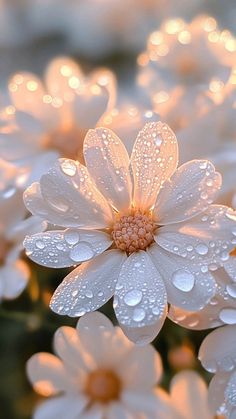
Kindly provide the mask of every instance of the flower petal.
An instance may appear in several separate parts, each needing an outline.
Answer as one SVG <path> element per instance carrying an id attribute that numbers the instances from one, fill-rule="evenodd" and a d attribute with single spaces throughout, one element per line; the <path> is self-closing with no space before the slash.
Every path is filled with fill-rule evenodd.
<path id="1" fill-rule="evenodd" d="M 225 394 L 224 396 L 225 391 L 229 378 L 231 374 L 230 372 L 218 372 L 212 379 L 209 385 L 208 396 L 209 407 L 214 415 L 224 403 L 225 401 Z"/>
<path id="2" fill-rule="evenodd" d="M 44 396 L 51 396 L 56 394 L 62 391 L 67 391 L 71 388 L 70 378 L 67 374 L 64 366 L 60 359 L 55 356 L 49 353 L 42 353 L 44 352 L 33 355 L 28 361 L 27 364 L 27 374 L 30 381 L 33 386 L 35 391 Z"/>
<path id="3" fill-rule="evenodd" d="M 163 248 L 169 252 L 174 253 L 194 262 L 196 259 L 198 264 L 206 267 L 208 264 L 211 269 L 215 269 L 219 266 L 223 266 L 229 257 L 229 252 L 235 247 L 236 239 L 236 219 L 235 212 L 231 209 L 227 207 L 218 205 L 211 205 L 207 211 L 195 217 L 187 222 L 175 224 L 159 228 L 155 237 L 155 241 Z"/>
<path id="4" fill-rule="evenodd" d="M 115 312 L 118 320 L 122 327 L 129 328 L 140 328 L 140 332 L 142 333 L 142 328 L 155 324 L 160 319 L 161 319 L 166 308 L 167 301 L 165 288 L 162 279 L 153 264 L 147 253 L 143 251 L 139 251 L 139 252 L 131 254 L 122 266 L 116 287 L 114 301 Z"/>
<path id="5" fill-rule="evenodd" d="M 145 419 L 152 419 L 156 418 L 161 419 L 181 419 L 174 416 L 165 416 L 166 413 L 170 414 L 171 409 L 166 410 L 166 403 L 162 400 L 157 395 L 152 393 L 149 388 L 149 392 L 145 392 L 145 390 L 135 391 L 125 390 L 122 395 L 122 402 L 126 405 L 132 413 L 133 411 L 136 419 L 138 414 L 144 414 Z"/>
<path id="6" fill-rule="evenodd" d="M 106 416 L 104 416 L 108 419 L 134 419 L 134 417 L 129 410 L 125 409 L 127 408 L 119 402 L 111 402 L 107 407 L 106 412 Z"/>
<path id="7" fill-rule="evenodd" d="M 109 206 L 105 199 L 96 188 L 89 176 L 86 168 L 77 161 L 66 159 L 59 159 L 47 174 L 43 175 L 40 180 L 41 200 L 39 196 L 39 187 L 34 186 L 26 190 L 25 195 L 26 207 L 37 215 L 42 215 L 42 209 L 46 213 L 44 216 L 48 221 L 65 227 L 98 228 L 108 227 L 112 220 L 112 214 Z M 42 197 L 45 202 L 43 209 L 41 203 Z M 41 204 L 38 211 L 37 204 Z M 37 202 L 34 201 L 36 197 Z"/>
<path id="8" fill-rule="evenodd" d="M 161 317 L 153 324 L 148 326 L 138 327 L 128 327 L 121 325 L 122 330 L 129 340 L 140 346 L 148 344 L 154 340 L 160 331 L 163 325 L 167 315 L 167 304 Z"/>
<path id="9" fill-rule="evenodd" d="M 22 292 L 26 286 L 30 275 L 30 270 L 28 266 L 25 262 L 21 260 L 17 260 L 14 264 L 8 265 L 8 264 L 0 268 L 0 280 L 1 284 L 0 289 L 0 299 L 2 298 L 9 299 L 13 299 L 19 296 Z"/>
<path id="10" fill-rule="evenodd" d="M 207 387 L 204 381 L 198 374 L 193 371 L 184 371 L 175 375 L 171 382 L 171 390 L 170 388 L 171 399 L 176 409 L 179 413 L 183 419 L 199 419 L 200 416 L 203 419 L 208 419 L 211 417 L 209 409 L 207 403 Z"/>
<path id="11" fill-rule="evenodd" d="M 125 259 L 124 253 L 117 250 L 109 250 L 100 255 L 96 258 L 79 266 L 68 275 L 56 290 L 51 300 L 50 305 L 51 309 L 55 312 L 73 317 L 77 317 L 81 316 L 87 312 L 94 311 L 103 305 L 113 296 L 116 284 L 122 264 Z"/>
<path id="12" fill-rule="evenodd" d="M 160 122 L 147 123 L 142 131 L 140 131 L 134 145 L 131 157 L 131 163 L 134 180 L 134 204 L 140 208 L 145 210 L 150 208 L 154 205 L 158 193 L 162 184 L 168 179 L 169 179 L 176 169 L 178 161 L 178 145 L 175 135 L 169 127 L 159 121 Z"/>
<path id="13" fill-rule="evenodd" d="M 165 182 L 157 198 L 154 210 L 154 213 L 157 223 L 161 225 L 170 224 L 186 220 L 193 217 L 206 210 L 213 201 L 221 185 L 221 175 L 215 171 L 214 167 L 208 160 L 193 160 L 179 167 L 170 180 Z"/>
<path id="14" fill-rule="evenodd" d="M 65 395 L 51 399 L 41 403 L 35 410 L 33 418 L 36 419 L 50 419 L 54 418 L 61 419 L 77 419 L 81 415 L 83 410 L 87 403 L 87 401 L 85 397 L 80 394 L 75 396 Z"/>
<path id="15" fill-rule="evenodd" d="M 203 341 L 199 350 L 199 359 L 206 370 L 212 373 L 219 371 L 230 371 L 236 364 L 236 325 L 228 325 L 223 327 L 222 327 L 215 330 L 208 335 L 206 337 Z"/>
<path id="16" fill-rule="evenodd" d="M 125 388 L 135 391 L 150 391 L 160 380 L 163 372 L 162 363 L 159 353 L 156 351 L 152 345 L 147 345 L 145 346 L 136 346 L 132 347 L 127 355 L 119 362 L 120 368 L 120 374 L 125 384 Z"/>
<path id="17" fill-rule="evenodd" d="M 148 253 L 157 269 L 165 285 L 167 293 L 167 298 L 168 302 L 184 309 L 192 311 L 201 309 L 208 303 L 215 293 L 216 284 L 212 275 L 208 272 L 202 273 L 198 265 L 196 260 L 193 262 L 167 252 L 155 244 L 148 249 Z"/>
<path id="18" fill-rule="evenodd" d="M 55 353 L 59 356 L 66 368 L 70 370 L 70 374 L 75 375 L 78 377 L 77 384 L 75 391 L 83 385 L 84 376 L 88 369 L 89 369 L 87 364 L 86 355 L 83 350 L 83 349 L 78 333 L 78 331 L 71 327 L 67 326 L 58 328 L 54 335 L 54 345 Z"/>
<path id="19" fill-rule="evenodd" d="M 87 167 L 90 174 L 101 193 L 107 198 L 109 203 L 120 211 L 125 210 L 130 207 L 131 202 L 132 184 L 129 169 L 129 157 L 125 147 L 121 141 L 110 129 L 98 128 L 95 130 L 89 130 L 84 141 L 84 155 Z"/>
<path id="20" fill-rule="evenodd" d="M 55 230 L 37 234 L 31 236 L 27 236 L 24 241 L 27 256 L 32 260 L 39 264 L 54 268 L 69 267 L 91 259 L 105 251 L 113 243 L 109 236 L 105 233 L 95 230 L 86 230 L 68 229 L 64 231 Z"/>
<path id="21" fill-rule="evenodd" d="M 46 72 L 45 77 L 47 88 L 50 94 L 54 97 L 60 98 L 66 101 L 66 96 L 75 94 L 75 84 L 77 88 L 83 78 L 83 76 L 79 66 L 75 61 L 67 57 L 57 57 L 51 61 L 48 67 Z"/>

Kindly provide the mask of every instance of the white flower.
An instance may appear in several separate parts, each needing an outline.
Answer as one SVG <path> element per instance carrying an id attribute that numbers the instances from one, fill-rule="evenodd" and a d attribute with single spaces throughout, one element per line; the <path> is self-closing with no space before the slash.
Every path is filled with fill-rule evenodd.
<path id="1" fill-rule="evenodd" d="M 124 336 L 119 328 L 113 326 L 109 319 L 99 312 L 85 315 L 78 323 L 76 329 L 66 326 L 58 328 L 54 336 L 54 350 L 57 356 L 47 353 L 39 353 L 32 356 L 27 364 L 27 373 L 35 391 L 44 396 L 57 396 L 39 405 L 34 412 L 34 419 L 72 419 L 76 418 L 85 419 L 119 419 L 123 418 L 138 419 L 165 419 L 163 412 L 166 403 L 161 395 L 155 394 L 154 387 L 161 377 L 162 373 L 162 363 L 159 355 L 152 346 L 138 347 L 129 342 Z"/>
<path id="2" fill-rule="evenodd" d="M 20 73 L 13 76 L 9 83 L 9 92 L 13 106 L 6 107 L 5 112 L 7 116 L 0 132 L 0 145 L 3 158 L 7 160 L 16 162 L 32 169 L 31 182 L 36 179 L 50 167 L 58 156 L 80 159 L 83 146 L 83 139 L 88 129 L 95 126 L 102 115 L 113 107 L 116 93 L 114 75 L 107 69 L 97 69 L 86 78 L 78 65 L 71 59 L 64 57 L 60 57 L 53 60 L 49 65 L 46 71 L 44 84 L 36 75 L 29 73 Z"/>
<path id="3" fill-rule="evenodd" d="M 21 294 L 27 284 L 30 274 L 28 266 L 21 258 L 21 253 L 23 249 L 22 243 L 26 234 L 34 234 L 43 229 L 38 217 L 30 217 L 25 220 L 27 212 L 23 203 L 22 192 L 19 188 L 22 175 L 22 171 L 16 168 L 12 165 L 0 159 L 0 248 L 0 300 L 4 299 L 11 299 L 15 298 Z"/>
<path id="4" fill-rule="evenodd" d="M 208 405 L 208 393 L 206 384 L 199 374 L 190 370 L 185 370 L 175 375 L 171 381 L 169 395 L 165 394 L 166 406 L 165 407 L 166 411 L 165 419 L 214 419 L 215 416 L 210 412 Z M 166 405 L 170 407 L 170 411 L 168 411 Z M 158 388 L 157 395 L 160 391 Z"/>
<path id="5" fill-rule="evenodd" d="M 133 340 L 140 343 L 151 341 L 161 328 L 166 316 L 167 302 L 187 310 L 195 311 L 203 308 L 215 294 L 215 280 L 209 270 L 224 265 L 225 257 L 235 246 L 235 213 L 225 206 L 211 205 L 221 184 L 221 178 L 211 163 L 205 160 L 190 161 L 177 169 L 178 159 L 178 145 L 175 135 L 165 123 L 148 123 L 138 135 L 130 159 L 123 144 L 112 131 L 102 128 L 89 131 L 84 141 L 84 156 L 87 168 L 77 161 L 61 159 L 44 175 L 25 192 L 25 203 L 29 210 L 50 222 L 67 229 L 50 231 L 25 238 L 25 247 L 30 258 L 40 264 L 56 268 L 83 263 L 69 274 L 56 291 L 51 301 L 51 308 L 58 313 L 76 317 L 99 308 L 114 295 L 114 307 L 117 318 L 125 333 Z"/>
<path id="6" fill-rule="evenodd" d="M 199 351 L 199 358 L 204 368 L 210 372 L 215 374 L 209 386 L 209 401 L 212 412 L 216 413 L 224 414 L 226 418 L 232 419 L 236 419 L 236 338 L 235 340 L 236 332 L 236 325 L 229 325 L 217 329 L 210 333 L 204 340 Z"/>
<path id="7" fill-rule="evenodd" d="M 235 66 L 236 50 L 236 41 L 229 31 L 222 31 L 221 33 L 217 27 L 217 23 L 214 18 L 206 16 L 198 16 L 189 24 L 180 19 L 171 19 L 164 22 L 160 29 L 150 35 L 147 45 L 147 50 L 139 57 L 138 62 L 140 66 L 139 82 L 150 90 L 152 95 L 161 90 L 169 92 L 176 86 L 182 85 L 188 88 L 195 85 L 207 85 L 213 80 L 217 79 L 218 82 L 225 82 L 229 79 L 233 66 Z"/>

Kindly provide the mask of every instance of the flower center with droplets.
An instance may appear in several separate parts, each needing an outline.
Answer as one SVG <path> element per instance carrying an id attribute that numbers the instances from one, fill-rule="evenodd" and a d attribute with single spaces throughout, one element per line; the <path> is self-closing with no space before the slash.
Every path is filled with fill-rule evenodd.
<path id="1" fill-rule="evenodd" d="M 135 212 L 129 215 L 124 215 L 119 217 L 115 223 L 113 227 L 112 236 L 114 241 L 117 248 L 127 252 L 129 254 L 141 250 L 145 250 L 148 246 L 154 242 L 154 231 L 156 227 L 150 215 L 148 214 L 143 214 L 139 211 L 135 211 Z"/>
<path id="2" fill-rule="evenodd" d="M 88 130 L 82 130 L 76 127 L 70 126 L 66 127 L 62 127 L 55 130 L 46 136 L 43 141 L 43 144 L 45 148 L 55 149 L 59 151 L 59 152 L 62 157 L 69 158 L 74 160 L 78 160 L 84 164 L 83 151 L 83 141 L 86 134 Z"/>
<path id="3" fill-rule="evenodd" d="M 99 369 L 94 371 L 89 374 L 86 382 L 84 391 L 86 395 L 87 395 L 89 399 L 91 404 L 96 403 L 100 403 L 105 404 L 111 401 L 118 400 L 119 398 L 122 386 L 119 377 L 112 371 L 103 369 Z"/>

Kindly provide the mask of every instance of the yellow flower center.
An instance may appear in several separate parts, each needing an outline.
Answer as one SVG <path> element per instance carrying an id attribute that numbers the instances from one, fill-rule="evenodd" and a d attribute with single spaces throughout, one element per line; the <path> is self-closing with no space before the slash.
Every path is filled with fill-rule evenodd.
<path id="1" fill-rule="evenodd" d="M 129 254 L 141 250 L 145 250 L 148 246 L 154 242 L 154 232 L 156 227 L 152 218 L 149 214 L 144 214 L 139 211 L 136 211 L 129 215 L 123 215 L 118 218 L 117 219 L 113 227 L 112 236 L 115 244 L 118 249 L 125 251 Z"/>
<path id="2" fill-rule="evenodd" d="M 94 371 L 89 374 L 86 382 L 84 391 L 90 400 L 90 404 L 96 403 L 100 403 L 105 404 L 111 401 L 119 399 L 121 390 L 121 381 L 117 375 L 112 371 L 104 369 L 99 369 Z"/>

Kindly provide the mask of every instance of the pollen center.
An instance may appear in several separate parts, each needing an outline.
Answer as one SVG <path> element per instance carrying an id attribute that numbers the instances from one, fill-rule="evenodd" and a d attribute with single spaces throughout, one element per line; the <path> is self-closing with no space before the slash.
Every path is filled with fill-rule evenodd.
<path id="1" fill-rule="evenodd" d="M 120 216 L 117 220 L 113 227 L 112 236 L 114 240 L 115 244 L 117 248 L 127 252 L 128 254 L 141 250 L 145 250 L 150 244 L 154 242 L 154 235 L 155 225 L 150 215 L 146 214 L 137 211 L 132 214 Z"/>
<path id="2" fill-rule="evenodd" d="M 118 400 L 120 395 L 121 389 L 121 382 L 119 378 L 113 371 L 103 369 L 99 369 L 92 372 L 88 375 L 87 381 L 85 387 L 85 393 L 89 398 L 91 403 L 101 403 L 105 404 L 111 402 L 109 401 Z"/>

